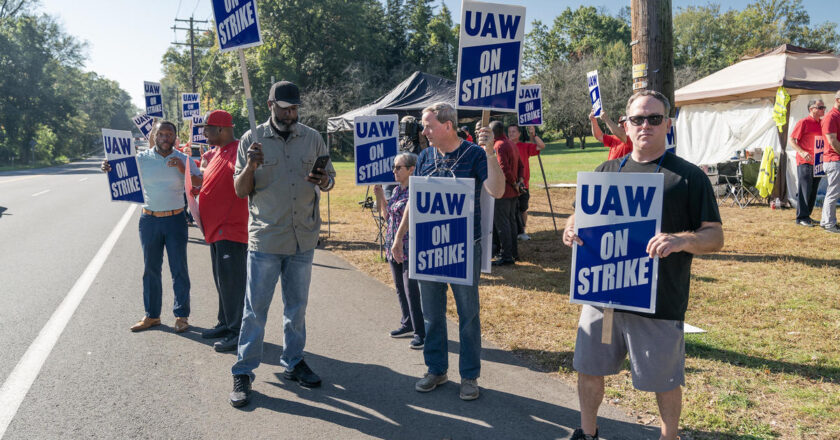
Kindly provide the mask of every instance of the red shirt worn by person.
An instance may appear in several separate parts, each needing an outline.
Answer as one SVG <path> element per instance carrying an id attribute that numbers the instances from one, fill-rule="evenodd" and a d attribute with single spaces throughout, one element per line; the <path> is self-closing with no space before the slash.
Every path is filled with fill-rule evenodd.
<path id="1" fill-rule="evenodd" d="M 821 130 L 826 143 L 825 144 L 825 152 L 823 156 L 823 162 L 831 162 L 840 161 L 840 154 L 837 153 L 828 142 L 828 133 L 834 133 L 840 140 L 840 111 L 835 107 L 833 107 L 830 112 L 825 115 L 821 122 Z"/>
<path id="2" fill-rule="evenodd" d="M 473 141 L 474 143 L 473 137 L 468 133 L 467 132 L 466 139 L 467 141 L 472 143 Z"/>
<path id="3" fill-rule="evenodd" d="M 518 149 L 513 144 L 505 135 L 495 138 L 494 146 L 500 166 L 505 178 L 505 190 L 502 198 L 518 197 L 519 193 L 518 188 L 518 181 L 519 177 L 524 171 L 522 162 L 519 157 Z"/>
<path id="4" fill-rule="evenodd" d="M 633 148 L 632 142 L 629 137 L 626 138 L 626 142 L 622 142 L 617 136 L 604 134 L 602 143 L 609 148 L 608 160 L 625 157 L 624 156 L 632 152 Z"/>
<path id="5" fill-rule="evenodd" d="M 529 161 L 530 157 L 541 154 L 535 143 L 519 142 L 516 145 L 523 168 L 521 175 L 524 179 L 525 188 L 529 188 L 530 170 L 530 163 Z"/>
<path id="6" fill-rule="evenodd" d="M 822 135 L 820 122 L 810 115 L 798 121 L 790 137 L 795 139 L 800 148 L 810 155 L 810 160 L 803 159 L 800 154 L 796 153 L 796 161 L 797 165 L 808 164 L 814 165 L 814 152 L 815 138 Z"/>
<path id="7" fill-rule="evenodd" d="M 216 154 L 218 152 L 219 148 L 212 148 L 208 150 L 203 154 L 202 159 L 207 161 L 208 165 Z"/>
<path id="8" fill-rule="evenodd" d="M 203 182 L 199 196 L 200 213 L 206 242 L 211 243 L 222 240 L 244 243 L 248 243 L 248 225 L 249 215 L 247 198 L 239 198 L 235 193 L 233 176 L 239 142 L 238 140 L 216 149 L 218 152 L 205 170 Z"/>

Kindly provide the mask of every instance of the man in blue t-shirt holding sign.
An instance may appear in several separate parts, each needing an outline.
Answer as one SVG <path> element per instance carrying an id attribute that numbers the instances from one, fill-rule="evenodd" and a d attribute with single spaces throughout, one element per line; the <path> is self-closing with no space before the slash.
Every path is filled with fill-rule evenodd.
<path id="1" fill-rule="evenodd" d="M 685 352 L 683 334 L 683 323 L 688 301 L 691 262 L 694 255 L 713 253 L 723 248 L 723 235 L 720 216 L 710 182 L 698 167 L 666 151 L 666 136 L 670 127 L 669 113 L 670 103 L 661 93 L 647 90 L 635 94 L 628 101 L 626 112 L 628 116 L 627 133 L 633 143 L 633 152 L 624 158 L 607 161 L 596 168 L 598 172 L 662 173 L 664 178 L 661 229 L 647 244 L 646 251 L 651 258 L 659 257 L 655 314 L 616 311 L 612 328 L 612 344 L 601 344 L 603 308 L 584 305 L 581 311 L 573 364 L 578 373 L 578 387 L 582 426 L 574 432 L 572 439 L 598 439 L 597 412 L 604 395 L 604 376 L 618 373 L 625 358 L 629 352 L 634 388 L 656 393 L 661 421 L 661 439 L 672 440 L 677 437 L 681 405 Z M 575 219 L 573 214 L 567 221 L 562 241 L 568 246 L 584 244 L 575 232 Z"/>

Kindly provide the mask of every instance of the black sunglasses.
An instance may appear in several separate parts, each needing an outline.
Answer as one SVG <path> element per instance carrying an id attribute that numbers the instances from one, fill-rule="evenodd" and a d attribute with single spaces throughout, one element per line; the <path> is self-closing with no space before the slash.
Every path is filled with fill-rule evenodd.
<path id="1" fill-rule="evenodd" d="M 396 171 L 400 169 L 400 168 L 404 168 L 407 169 L 411 167 L 404 165 L 394 165 L 393 167 L 393 171 Z"/>
<path id="2" fill-rule="evenodd" d="M 815 108 L 819 110 L 825 110 L 826 108 L 826 106 L 822 105 L 824 106 L 815 106 L 811 108 Z"/>
<path id="3" fill-rule="evenodd" d="M 631 124 L 635 126 L 639 126 L 643 125 L 644 121 L 647 120 L 649 124 L 653 126 L 657 126 L 661 124 L 664 119 L 664 115 L 658 114 L 643 116 L 630 116 L 627 118 Z"/>

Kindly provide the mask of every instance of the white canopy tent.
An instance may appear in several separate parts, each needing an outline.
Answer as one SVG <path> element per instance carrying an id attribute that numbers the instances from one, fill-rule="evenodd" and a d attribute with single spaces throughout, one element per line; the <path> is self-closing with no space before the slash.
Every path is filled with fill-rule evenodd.
<path id="1" fill-rule="evenodd" d="M 795 205 L 796 183 L 796 171 L 795 152 L 792 147 L 786 147 L 786 154 L 782 155 L 782 143 L 772 117 L 776 91 L 783 85 L 791 96 L 788 127 L 784 136 L 802 118 L 808 115 L 807 104 L 810 99 L 821 99 L 830 107 L 834 101 L 834 94 L 840 87 L 840 56 L 828 53 L 817 52 L 784 44 L 778 48 L 728 67 L 675 91 L 676 106 L 680 108 L 676 126 L 678 155 L 696 164 L 712 164 L 725 161 L 736 155 L 739 150 L 772 147 L 778 156 L 786 161 L 786 197 Z"/>

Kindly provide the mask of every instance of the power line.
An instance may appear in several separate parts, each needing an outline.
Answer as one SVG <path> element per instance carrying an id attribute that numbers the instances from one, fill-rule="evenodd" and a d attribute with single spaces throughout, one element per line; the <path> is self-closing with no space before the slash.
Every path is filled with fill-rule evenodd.
<path id="1" fill-rule="evenodd" d="M 198 6 L 199 6 L 201 0 L 197 0 L 194 8 L 191 14 L 192 15 L 194 15 L 195 11 L 196 11 Z"/>
<path id="2" fill-rule="evenodd" d="M 181 7 L 182 0 L 179 0 L 178 7 L 176 11 L 175 17 L 176 16 L 177 17 L 180 11 L 180 7 Z"/>

